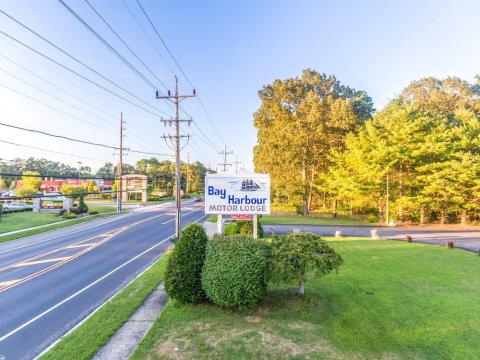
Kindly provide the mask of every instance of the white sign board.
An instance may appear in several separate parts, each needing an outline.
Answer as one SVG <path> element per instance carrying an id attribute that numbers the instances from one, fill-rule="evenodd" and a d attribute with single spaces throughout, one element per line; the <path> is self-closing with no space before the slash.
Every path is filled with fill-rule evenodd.
<path id="1" fill-rule="evenodd" d="M 205 179 L 205 214 L 270 214 L 270 175 L 266 174 L 246 173 L 239 174 L 217 174 L 207 175 Z"/>

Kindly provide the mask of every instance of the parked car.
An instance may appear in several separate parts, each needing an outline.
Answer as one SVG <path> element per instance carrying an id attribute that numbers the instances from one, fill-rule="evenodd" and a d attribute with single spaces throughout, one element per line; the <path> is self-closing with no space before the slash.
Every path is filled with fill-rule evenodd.
<path id="1" fill-rule="evenodd" d="M 199 196 L 197 198 L 196 196 L 193 200 L 193 202 L 201 202 L 203 201 L 203 197 Z"/>
<path id="2" fill-rule="evenodd" d="M 16 210 L 22 210 L 22 207 L 16 205 L 16 203 L 4 203 L 3 206 L 3 210 L 4 212 L 8 212 Z"/>
<path id="3" fill-rule="evenodd" d="M 20 209 L 32 209 L 33 207 L 34 206 L 25 203 L 21 203 L 19 202 L 17 203 L 10 203 L 10 205 L 13 205 L 19 208 Z"/>

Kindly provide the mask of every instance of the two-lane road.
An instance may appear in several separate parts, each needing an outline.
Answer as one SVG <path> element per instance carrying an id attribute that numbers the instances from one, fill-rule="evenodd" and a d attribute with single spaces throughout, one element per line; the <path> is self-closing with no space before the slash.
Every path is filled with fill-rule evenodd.
<path id="1" fill-rule="evenodd" d="M 171 245 L 169 239 L 174 233 L 174 222 L 173 205 L 166 204 L 109 219 L 102 219 L 6 243 L 0 245 L 0 353 L 6 360 L 15 359 L 32 359 L 83 319 L 162 255 Z M 189 203 L 182 204 L 182 224 L 205 221 L 206 217 L 203 210 L 203 204 Z"/>

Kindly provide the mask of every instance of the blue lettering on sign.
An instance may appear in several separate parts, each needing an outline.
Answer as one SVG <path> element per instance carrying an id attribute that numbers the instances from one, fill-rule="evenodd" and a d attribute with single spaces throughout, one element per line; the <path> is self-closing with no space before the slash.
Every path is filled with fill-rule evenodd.
<path id="1" fill-rule="evenodd" d="M 245 204 L 249 205 L 250 204 L 255 204 L 262 205 L 266 204 L 267 198 L 250 198 L 246 195 L 243 197 L 236 197 L 233 195 L 229 195 L 228 198 L 228 203 L 231 204 L 238 204 L 240 205 Z"/>
<path id="2" fill-rule="evenodd" d="M 208 186 L 208 195 L 215 195 L 220 196 L 221 199 L 225 199 L 226 197 L 226 190 L 224 189 L 217 189 L 213 186 Z"/>

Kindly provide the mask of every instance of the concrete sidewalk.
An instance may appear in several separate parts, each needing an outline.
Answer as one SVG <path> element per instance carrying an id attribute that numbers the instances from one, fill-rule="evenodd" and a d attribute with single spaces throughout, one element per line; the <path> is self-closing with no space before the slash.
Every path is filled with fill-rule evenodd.
<path id="1" fill-rule="evenodd" d="M 93 358 L 95 360 L 119 360 L 128 359 L 143 338 L 151 327 L 158 316 L 168 301 L 168 297 L 166 293 L 162 282 L 157 288 L 145 301 L 142 306 L 138 308 L 125 324 L 116 332 L 114 336 L 110 338 L 103 348 L 101 348 Z"/>

